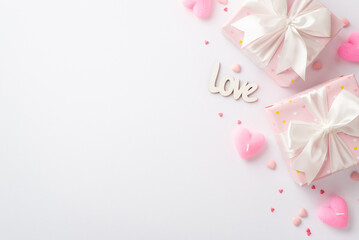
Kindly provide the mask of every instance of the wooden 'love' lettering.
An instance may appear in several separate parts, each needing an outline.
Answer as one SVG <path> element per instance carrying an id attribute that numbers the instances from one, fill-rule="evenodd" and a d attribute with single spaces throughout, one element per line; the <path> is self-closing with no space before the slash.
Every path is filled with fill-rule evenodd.
<path id="1" fill-rule="evenodd" d="M 220 67 L 220 63 L 216 61 L 211 77 L 209 84 L 209 91 L 212 93 L 219 93 L 223 96 L 228 96 L 232 94 L 233 92 L 233 97 L 237 100 L 241 97 L 246 102 L 250 102 L 248 103 L 254 102 L 258 100 L 258 98 L 252 97 L 248 97 L 253 93 L 258 89 L 258 85 L 254 83 L 248 83 L 246 80 L 242 85 L 241 87 L 240 82 L 240 80 L 230 75 L 226 75 L 221 78 L 218 88 L 216 85 Z"/>

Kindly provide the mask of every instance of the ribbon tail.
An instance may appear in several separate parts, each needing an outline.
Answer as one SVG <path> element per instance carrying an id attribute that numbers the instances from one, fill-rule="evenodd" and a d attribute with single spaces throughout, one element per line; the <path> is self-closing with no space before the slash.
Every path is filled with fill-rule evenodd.
<path id="1" fill-rule="evenodd" d="M 313 181 L 318 174 L 324 162 L 327 155 L 328 149 L 327 139 L 324 135 L 320 133 L 310 139 L 308 143 L 304 148 L 301 154 L 294 161 L 291 165 L 292 169 L 297 170 L 304 172 L 309 185 Z"/>
<path id="2" fill-rule="evenodd" d="M 332 172 L 336 172 L 343 169 L 350 167 L 357 164 L 357 161 L 348 148 L 342 140 L 336 133 L 329 135 L 329 151 L 331 170 Z"/>
<path id="3" fill-rule="evenodd" d="M 286 32 L 282 50 L 277 69 L 277 74 L 278 74 L 290 68 L 291 67 L 304 81 L 305 79 L 307 63 L 307 50 L 306 43 L 298 32 L 294 27 L 289 26 Z"/>

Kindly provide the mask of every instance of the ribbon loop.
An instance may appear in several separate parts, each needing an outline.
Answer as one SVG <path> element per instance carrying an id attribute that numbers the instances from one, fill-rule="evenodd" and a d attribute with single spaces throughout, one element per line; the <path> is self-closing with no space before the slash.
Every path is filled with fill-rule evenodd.
<path id="1" fill-rule="evenodd" d="M 287 7 L 287 0 L 248 0 L 242 5 L 252 12 L 252 14 L 233 23 L 232 26 L 244 32 L 244 37 L 242 47 L 254 55 L 255 60 L 265 67 L 269 64 L 275 53 L 283 41 L 283 46 L 277 68 L 277 74 L 291 68 L 305 81 L 306 68 L 308 64 L 308 59 L 311 60 L 323 48 L 323 44 L 318 44 L 314 41 L 308 41 L 307 37 L 330 37 L 331 33 L 331 20 L 330 11 L 322 6 L 317 0 L 295 0 L 288 14 Z M 313 49 L 316 51 L 308 51 Z"/>

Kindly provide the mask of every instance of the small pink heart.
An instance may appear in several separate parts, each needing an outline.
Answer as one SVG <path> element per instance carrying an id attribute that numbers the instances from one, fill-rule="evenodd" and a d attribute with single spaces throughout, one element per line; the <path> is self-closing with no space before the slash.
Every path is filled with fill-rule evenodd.
<path id="1" fill-rule="evenodd" d="M 340 57 L 346 60 L 354 62 L 359 62 L 359 32 L 352 32 L 350 36 L 348 42 L 342 44 L 338 49 L 338 53 Z"/>
<path id="2" fill-rule="evenodd" d="M 267 167 L 270 169 L 274 170 L 276 167 L 276 162 L 273 160 L 271 160 L 267 162 Z"/>
<path id="3" fill-rule="evenodd" d="M 351 180 L 355 181 L 359 181 L 359 173 L 355 171 L 353 172 L 352 173 L 350 177 L 351 177 Z"/>
<path id="4" fill-rule="evenodd" d="M 206 18 L 210 15 L 212 8 L 212 1 L 214 0 L 184 0 L 183 3 L 184 6 L 192 10 L 195 15 L 200 18 Z"/>
<path id="5" fill-rule="evenodd" d="M 339 228 L 344 228 L 347 226 L 348 220 L 348 209 L 345 200 L 338 196 L 331 199 L 330 204 L 329 206 L 326 206 L 319 208 L 317 213 L 320 220 L 325 223 L 334 227 Z"/>
<path id="6" fill-rule="evenodd" d="M 235 144 L 237 151 L 242 159 L 247 159 L 251 157 L 261 150 L 261 149 L 264 145 L 265 141 L 265 137 L 260 133 L 253 133 L 253 134 L 248 130 L 244 128 L 242 128 L 236 133 L 235 140 Z"/>

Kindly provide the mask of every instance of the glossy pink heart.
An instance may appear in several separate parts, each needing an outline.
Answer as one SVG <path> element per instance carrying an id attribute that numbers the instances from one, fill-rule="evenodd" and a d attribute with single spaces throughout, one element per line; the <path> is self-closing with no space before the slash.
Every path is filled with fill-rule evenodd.
<path id="1" fill-rule="evenodd" d="M 327 224 L 337 228 L 344 228 L 347 226 L 348 220 L 348 210 L 347 205 L 344 199 L 338 196 L 331 199 L 330 204 L 329 206 L 326 206 L 319 208 L 317 213 L 320 220 Z"/>
<path id="2" fill-rule="evenodd" d="M 339 56 L 346 60 L 354 62 L 359 62 L 359 32 L 352 32 L 350 36 L 348 42 L 344 43 L 339 47 L 338 52 Z"/>
<path id="3" fill-rule="evenodd" d="M 261 150 L 265 143 L 265 137 L 260 133 L 252 133 L 248 130 L 244 128 L 242 128 L 236 132 L 235 139 L 235 144 L 237 151 L 242 159 L 247 159 L 251 157 Z"/>
<path id="4" fill-rule="evenodd" d="M 195 15 L 200 18 L 206 18 L 210 15 L 212 8 L 212 4 L 213 0 L 184 0 L 183 3 L 184 6 L 192 10 Z"/>

